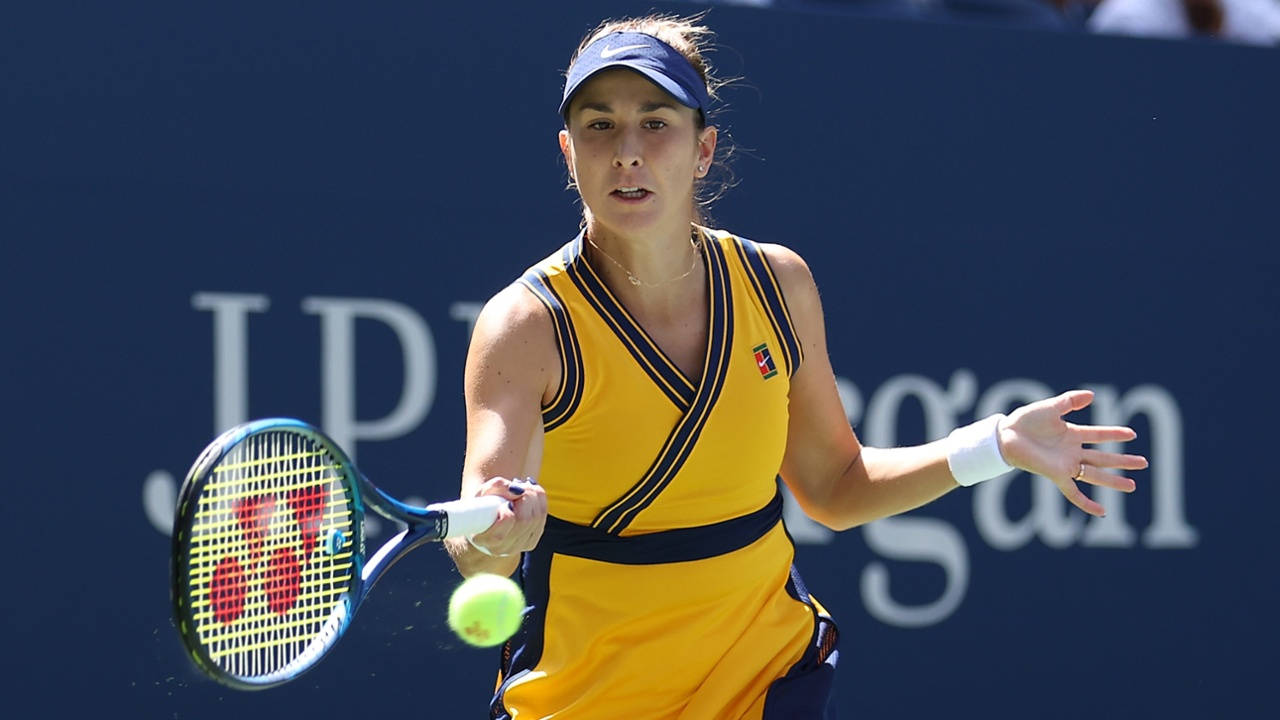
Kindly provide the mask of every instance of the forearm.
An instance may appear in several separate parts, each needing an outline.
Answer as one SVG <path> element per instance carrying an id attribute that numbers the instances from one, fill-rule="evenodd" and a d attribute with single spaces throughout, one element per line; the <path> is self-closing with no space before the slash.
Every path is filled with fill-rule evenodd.
<path id="1" fill-rule="evenodd" d="M 452 538 L 444 545 L 463 577 L 486 573 L 509 576 L 518 568 L 521 553 L 535 548 L 548 513 L 545 492 L 534 481 L 541 463 L 542 439 L 541 400 L 552 383 L 548 369 L 556 367 L 559 358 L 550 316 L 532 293 L 513 284 L 490 300 L 478 318 L 467 357 L 464 380 L 467 427 L 467 442 L 459 496 L 497 495 L 509 501 L 490 528 L 469 538 Z"/>
<path id="2" fill-rule="evenodd" d="M 1001 426 L 1007 418 L 1001 414 L 992 416 L 955 430 L 943 439 L 923 445 L 887 449 L 862 447 L 837 478 L 828 483 L 824 496 L 830 509 L 826 524 L 842 529 L 917 508 L 934 500 L 958 486 L 969 486 L 1011 470 L 999 440 Z"/>
<path id="3" fill-rule="evenodd" d="M 934 500 L 959 486 L 948 467 L 946 441 L 936 441 L 923 445 L 885 449 L 864 447 L 861 454 L 864 471 L 849 474 L 847 479 L 854 502 L 865 507 L 861 510 L 866 522 L 912 510 Z"/>
<path id="4" fill-rule="evenodd" d="M 855 456 L 822 473 L 827 479 L 821 482 L 788 482 L 806 513 L 819 522 L 835 530 L 844 530 L 919 507 L 932 501 L 958 486 L 948 466 L 944 440 L 923 445 L 888 449 L 861 447 Z"/>

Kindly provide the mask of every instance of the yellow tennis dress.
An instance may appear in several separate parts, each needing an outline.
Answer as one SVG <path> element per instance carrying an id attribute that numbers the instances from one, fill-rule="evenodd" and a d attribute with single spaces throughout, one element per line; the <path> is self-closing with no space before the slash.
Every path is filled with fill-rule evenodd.
<path id="1" fill-rule="evenodd" d="M 836 658 L 834 623 L 808 594 L 793 567 L 794 547 L 782 524 L 777 475 L 786 445 L 789 379 L 803 359 L 782 295 L 767 261 L 756 244 L 725 232 L 698 228 L 709 290 L 709 340 L 701 377 L 686 377 L 629 315 L 584 256 L 582 234 L 519 279 L 551 313 L 562 360 L 562 384 L 543 412 L 545 443 L 539 481 L 548 493 L 549 519 L 538 549 L 524 555 L 520 576 L 529 606 L 521 629 L 504 649 L 498 687 L 491 706 L 493 718 L 626 719 L 822 718 Z"/>

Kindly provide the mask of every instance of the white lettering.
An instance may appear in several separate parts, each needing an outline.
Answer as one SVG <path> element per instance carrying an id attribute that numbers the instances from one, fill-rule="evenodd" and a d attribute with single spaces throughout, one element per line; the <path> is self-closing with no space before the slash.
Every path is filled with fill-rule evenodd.
<path id="1" fill-rule="evenodd" d="M 212 311 L 214 316 L 213 348 L 214 352 L 214 420 L 216 434 L 248 420 L 248 341 L 247 314 L 251 312 L 262 313 L 270 306 L 266 295 L 199 292 L 192 296 L 192 307 L 197 310 Z"/>
<path id="2" fill-rule="evenodd" d="M 449 312 L 451 319 L 466 323 L 467 335 L 468 341 L 473 333 L 476 321 L 485 303 L 472 301 L 456 301 L 450 305 Z"/>
<path id="3" fill-rule="evenodd" d="M 309 297 L 302 301 L 302 311 L 321 317 L 322 344 L 323 424 L 327 433 L 355 460 L 357 440 L 388 440 L 409 433 L 426 417 L 433 403 L 436 387 L 436 361 L 434 340 L 428 325 L 415 311 L 404 305 L 390 300 L 355 298 Z M 362 421 L 355 416 L 356 381 L 355 372 L 355 323 L 357 319 L 378 320 L 391 328 L 399 339 L 403 355 L 404 379 L 401 395 L 394 409 L 382 418 Z"/>
<path id="4" fill-rule="evenodd" d="M 354 457 L 359 440 L 387 440 L 410 433 L 429 413 L 436 393 L 436 349 L 429 324 L 413 309 L 388 299 L 309 297 L 302 300 L 302 311 L 320 317 L 323 427 Z M 966 540 L 950 522 L 912 513 L 873 522 L 861 528 L 867 547 L 879 557 L 863 567 L 859 587 L 868 612 L 883 623 L 900 627 L 920 627 L 944 621 L 962 604 L 971 575 Z M 869 447 L 900 446 L 900 417 L 905 405 L 917 404 L 923 417 L 925 441 L 942 437 L 965 418 L 979 418 L 1054 394 L 1043 382 L 1022 378 L 999 381 L 979 396 L 976 374 L 961 368 L 953 373 L 945 387 L 925 376 L 903 375 L 890 378 L 865 401 L 861 390 L 847 378 L 836 377 L 836 386 L 848 420 Z M 1008 518 L 1007 493 L 1022 473 L 1012 472 L 974 487 L 972 497 L 974 522 L 979 536 L 993 549 L 1012 552 L 1037 539 L 1053 549 L 1073 546 L 1131 548 L 1139 543 L 1139 533 L 1126 519 L 1125 494 L 1103 488 L 1091 488 L 1089 493 L 1109 510 L 1105 518 L 1087 518 L 1073 510 L 1048 479 L 1032 476 L 1031 507 L 1021 518 Z M 1166 389 L 1144 384 L 1122 393 L 1113 386 L 1097 385 L 1088 424 L 1127 425 L 1140 416 L 1147 421 L 1151 469 L 1152 520 L 1140 535 L 1142 546 L 1154 549 L 1187 548 L 1197 545 L 1199 532 L 1186 519 L 1182 416 L 1176 400 Z M 194 310 L 213 312 L 214 425 L 219 432 L 249 419 L 249 313 L 265 313 L 271 304 L 267 295 L 199 292 L 190 299 Z M 391 411 L 376 419 L 356 418 L 356 320 L 376 320 L 392 329 L 402 349 L 404 376 L 400 394 Z M 945 585 L 939 597 L 923 604 L 907 605 L 893 598 L 891 572 L 893 561 L 935 564 L 944 572 Z M 160 532 L 169 533 L 178 482 L 168 471 L 156 470 L 144 479 L 142 500 L 147 519 Z M 830 544 L 836 533 L 806 517 L 784 486 L 784 519 L 798 544 Z M 469 337 L 484 303 L 457 300 L 448 306 L 449 318 L 464 323 Z M 1120 443 L 1096 445 L 1103 451 L 1124 451 Z"/>
<path id="5" fill-rule="evenodd" d="M 148 474 L 143 483 L 142 498 L 145 515 L 156 530 L 166 535 L 171 535 L 177 501 L 177 484 L 172 474 L 164 470 L 156 470 Z"/>
<path id="6" fill-rule="evenodd" d="M 1098 425 L 1127 425 L 1139 414 L 1147 416 L 1150 429 L 1151 494 L 1153 503 L 1152 521 L 1141 537 L 1143 545 L 1150 548 L 1190 548 L 1198 544 L 1198 532 L 1186 521 L 1182 417 L 1176 401 L 1168 391 L 1153 385 L 1141 385 L 1121 395 L 1111 386 L 1095 386 L 1094 419 Z M 1081 544 L 1093 547 L 1132 547 L 1135 533 L 1125 520 L 1125 494 L 1109 489 L 1098 489 L 1094 497 L 1109 510 L 1106 517 L 1092 519 Z M 1102 450 L 1119 451 L 1118 444 L 1098 445 Z"/>
<path id="7" fill-rule="evenodd" d="M 899 627 L 921 627 L 935 624 L 949 617 L 959 606 L 965 595 L 969 578 L 969 563 L 964 539 L 954 527 L 944 521 L 931 518 L 907 516 L 880 520 L 870 524 L 865 529 L 876 528 L 874 532 L 863 532 L 869 547 L 880 555 L 898 560 L 935 563 L 942 567 L 946 577 L 946 586 L 941 597 L 933 602 L 920 606 L 908 606 L 893 600 L 890 591 L 889 571 L 883 562 L 870 562 L 860 577 L 860 589 L 864 604 L 870 614 L 884 623 Z"/>
<path id="8" fill-rule="evenodd" d="M 915 516 L 900 516 L 882 519 L 868 524 L 861 529 L 869 548 L 883 557 L 897 560 L 935 563 L 942 568 L 947 580 L 942 595 L 932 602 L 919 606 L 908 606 L 894 600 L 890 592 L 889 570 L 883 563 L 873 562 L 864 569 L 860 584 L 864 604 L 873 616 L 887 624 L 903 627 L 919 627 L 938 623 L 953 613 L 963 599 L 968 584 L 969 564 L 965 539 L 948 523 L 938 519 Z M 972 404 L 977 386 L 975 375 L 967 370 L 957 370 L 952 376 L 947 390 L 924 376 L 906 375 L 893 378 L 878 389 L 869 403 L 865 439 L 868 446 L 887 448 L 897 445 L 898 414 L 904 401 L 914 397 L 920 404 L 925 418 L 925 432 L 929 439 L 938 439 L 955 427 L 955 417 L 960 410 Z"/>

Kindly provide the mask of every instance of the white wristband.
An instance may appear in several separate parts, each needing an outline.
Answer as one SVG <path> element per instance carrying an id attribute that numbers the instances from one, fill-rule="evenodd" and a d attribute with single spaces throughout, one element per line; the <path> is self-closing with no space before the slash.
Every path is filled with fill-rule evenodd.
<path id="1" fill-rule="evenodd" d="M 958 484 L 968 487 L 1015 469 L 1005 461 L 999 450 L 998 430 L 1000 421 L 1006 417 L 1002 414 L 996 414 L 966 426 L 954 429 L 947 438 L 947 462 L 953 476 Z"/>

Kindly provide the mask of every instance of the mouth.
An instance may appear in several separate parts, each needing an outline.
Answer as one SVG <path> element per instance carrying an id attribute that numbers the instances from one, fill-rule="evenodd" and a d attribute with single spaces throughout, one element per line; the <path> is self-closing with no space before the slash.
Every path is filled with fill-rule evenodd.
<path id="1" fill-rule="evenodd" d="M 627 200 L 641 200 L 652 194 L 649 190 L 641 187 L 619 187 L 611 192 L 611 195 Z"/>

